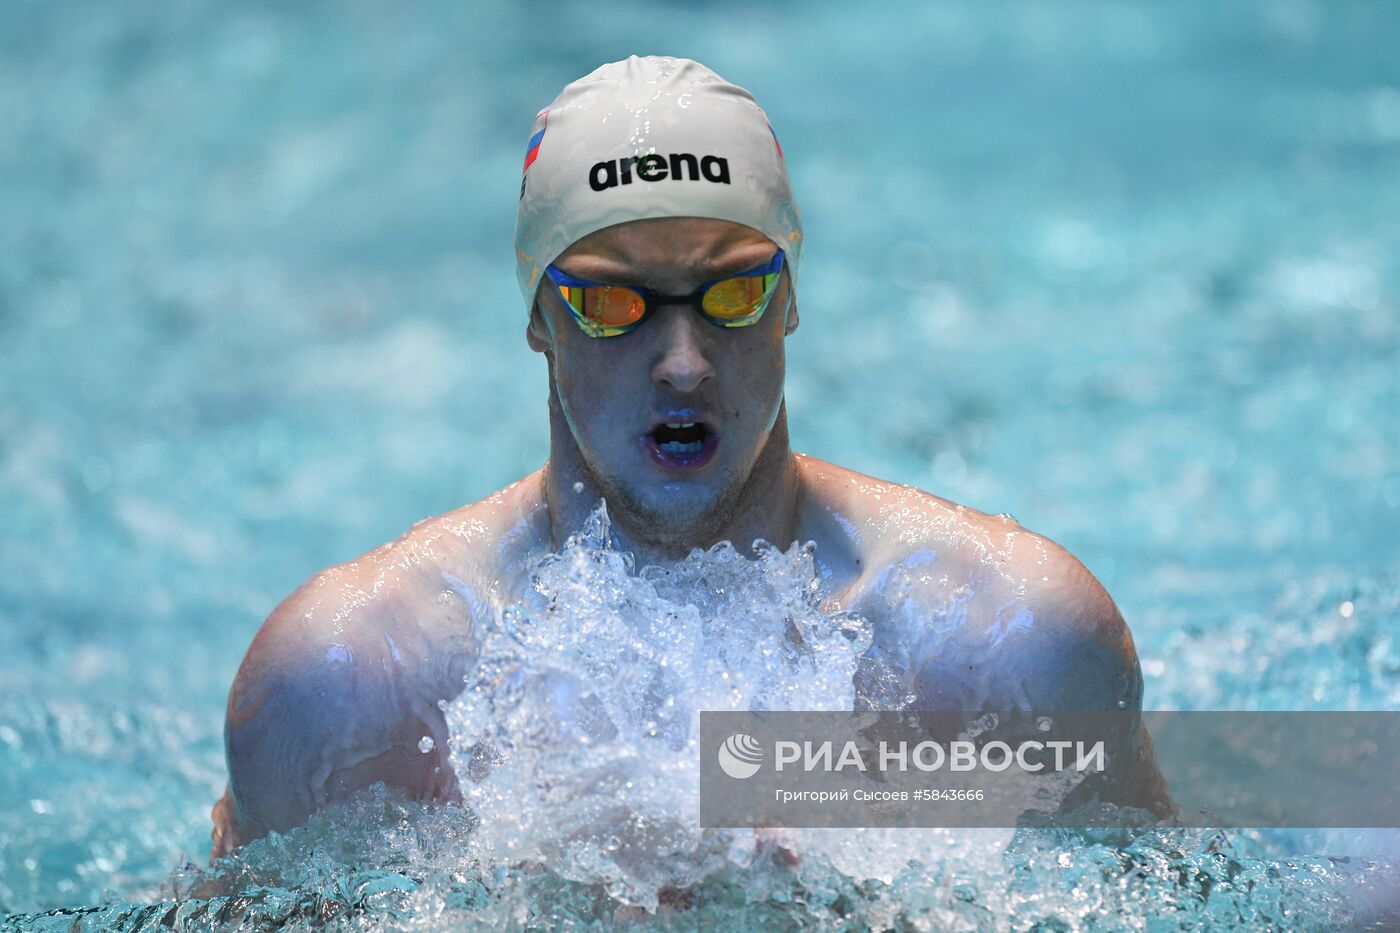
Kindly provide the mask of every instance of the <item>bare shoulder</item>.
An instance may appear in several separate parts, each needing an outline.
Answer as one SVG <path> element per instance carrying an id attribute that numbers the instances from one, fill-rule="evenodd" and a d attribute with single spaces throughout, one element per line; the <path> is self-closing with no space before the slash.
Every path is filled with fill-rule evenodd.
<path id="1" fill-rule="evenodd" d="M 439 701 L 454 697 L 476 656 L 477 624 L 502 594 L 502 561 L 531 546 L 530 477 L 486 499 L 418 524 L 399 538 L 354 559 L 318 572 L 279 604 L 260 627 L 240 667 L 229 695 L 225 733 L 231 793 L 216 811 L 216 855 L 270 830 L 286 830 L 326 804 L 381 779 L 423 799 L 450 796 L 455 790 L 445 758 L 447 738 Z"/>
<path id="2" fill-rule="evenodd" d="M 531 506 L 531 476 L 484 499 L 445 514 L 418 522 L 400 537 L 352 559 L 317 572 L 276 607 L 255 636 L 234 684 L 235 696 L 279 670 L 289 669 L 301 679 L 343 670 L 364 672 L 366 676 L 422 670 L 442 641 L 471 640 L 474 619 L 490 609 L 492 599 L 505 598 L 510 570 L 536 542 L 534 525 L 545 521 L 542 511 Z"/>
<path id="3" fill-rule="evenodd" d="M 828 538 L 836 537 L 860 565 L 844 597 L 846 605 L 871 615 L 890 646 L 902 646 L 909 667 L 920 670 L 920 698 L 947 708 L 974 709 L 1010 703 L 1068 709 L 1141 705 L 1141 677 L 1129 630 L 1111 597 L 1088 569 L 1057 542 L 1022 526 L 1009 516 L 990 515 L 906 485 L 887 482 L 809 458 L 802 458 L 801 469 L 821 513 L 829 517 Z"/>
<path id="4" fill-rule="evenodd" d="M 872 620 L 876 634 L 871 652 L 906 673 L 904 688 L 913 694 L 915 708 L 928 711 L 1028 711 L 1122 710 L 1126 715 L 1114 718 L 1112 773 L 1097 789 L 1103 800 L 1143 807 L 1165 817 L 1173 807 L 1140 716 L 1143 682 L 1131 635 L 1116 605 L 1093 574 L 1063 547 L 1006 516 L 986 514 L 909 486 L 886 482 L 810 458 L 799 458 L 805 498 L 803 530 L 839 555 L 830 562 L 853 569 L 839 601 Z"/>

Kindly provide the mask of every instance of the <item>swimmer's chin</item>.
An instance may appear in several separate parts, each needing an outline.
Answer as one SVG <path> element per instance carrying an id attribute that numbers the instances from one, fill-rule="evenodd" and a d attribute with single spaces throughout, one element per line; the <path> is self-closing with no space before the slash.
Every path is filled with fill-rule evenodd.
<path id="1" fill-rule="evenodd" d="M 665 484 L 651 495 L 641 494 L 635 489 L 616 499 L 608 499 L 609 516 L 623 531 L 625 536 L 639 538 L 652 547 L 658 547 L 677 558 L 683 557 L 695 548 L 710 545 L 725 526 L 732 510 L 726 507 L 725 496 L 714 494 L 696 496 L 694 488 Z"/>

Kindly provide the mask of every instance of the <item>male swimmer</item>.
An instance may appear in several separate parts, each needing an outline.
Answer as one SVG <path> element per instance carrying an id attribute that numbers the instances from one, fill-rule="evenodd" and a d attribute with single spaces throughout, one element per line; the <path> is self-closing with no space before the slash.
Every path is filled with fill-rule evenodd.
<path id="1" fill-rule="evenodd" d="M 1119 800 L 1160 810 L 1166 800 L 1147 737 L 1138 724 L 1143 683 L 1129 630 L 1102 585 L 1066 550 L 1008 519 L 986 515 L 907 486 L 878 480 L 790 450 L 784 398 L 784 339 L 797 328 L 802 231 L 781 147 L 752 95 L 691 60 L 633 57 L 604 66 L 570 85 L 538 116 L 528 144 L 515 237 L 517 272 L 529 313 L 526 340 L 548 362 L 551 443 L 546 466 L 475 504 L 418 524 L 398 540 L 317 574 L 280 604 L 260 628 L 233 683 L 227 710 L 228 791 L 214 808 L 213 855 L 222 855 L 257 837 L 296 826 L 317 809 L 380 781 L 422 800 L 447 801 L 458 797 L 440 702 L 456 697 L 474 660 L 476 627 L 526 595 L 528 566 L 577 531 L 600 498 L 606 501 L 616 541 L 643 565 L 670 561 L 722 541 L 814 542 L 825 608 L 853 610 L 868 618 L 877 634 L 961 613 L 960 624 L 919 641 L 905 664 L 918 709 L 1128 710 Z"/>

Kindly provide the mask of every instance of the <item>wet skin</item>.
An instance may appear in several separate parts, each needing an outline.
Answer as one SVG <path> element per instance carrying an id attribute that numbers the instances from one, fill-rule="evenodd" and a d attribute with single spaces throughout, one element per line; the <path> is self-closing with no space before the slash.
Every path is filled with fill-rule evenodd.
<path id="1" fill-rule="evenodd" d="M 786 276 L 766 314 L 751 328 L 719 328 L 685 305 L 666 305 L 627 336 L 594 340 L 577 328 L 557 294 L 545 288 L 527 327 L 528 344 L 546 357 L 550 375 L 551 451 L 547 466 L 481 501 L 418 524 L 394 542 L 315 575 L 273 611 L 253 641 L 230 693 L 225 730 L 231 788 L 213 809 L 215 857 L 271 830 L 288 830 L 319 808 L 381 780 L 419 799 L 445 801 L 457 798 L 440 701 L 455 697 L 475 657 L 475 626 L 526 595 L 529 565 L 577 529 L 600 498 L 606 498 L 617 541 L 643 564 L 662 562 L 721 541 L 813 542 L 826 609 L 855 609 L 872 621 L 879 650 L 902 668 L 920 709 L 1140 710 L 1143 685 L 1130 633 L 1111 598 L 1081 563 L 1053 542 L 1001 517 L 990 516 L 908 486 L 881 481 L 790 450 L 783 399 L 784 341 L 799 321 Z M 773 257 L 775 245 L 754 230 L 724 221 L 676 218 L 625 223 L 580 240 L 556 262 L 567 273 L 595 281 L 646 285 L 663 295 L 688 294 L 702 282 L 752 268 Z M 1166 813 L 1170 805 L 1144 730 L 1129 716 L 1111 798 Z M 703 423 L 712 451 L 697 468 L 659 461 L 653 441 L 659 423 Z M 418 750 L 423 736 L 434 738 L 433 751 Z"/>

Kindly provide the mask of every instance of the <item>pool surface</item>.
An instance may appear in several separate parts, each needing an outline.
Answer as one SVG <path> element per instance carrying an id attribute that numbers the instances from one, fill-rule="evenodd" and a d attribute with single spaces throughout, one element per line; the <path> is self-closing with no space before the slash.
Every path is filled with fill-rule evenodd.
<path id="1" fill-rule="evenodd" d="M 546 456 L 545 366 L 527 347 L 510 248 L 521 158 L 533 115 L 570 79 L 632 52 L 693 56 L 756 94 L 781 138 L 806 228 L 800 329 L 789 340 L 788 406 L 795 449 L 1017 519 L 1067 546 L 1107 585 L 1134 630 L 1150 709 L 1397 709 L 1400 698 L 1400 112 L 1400 20 L 1386 5 L 1357 2 L 886 4 L 869 11 L 841 3 L 553 5 L 213 4 L 88 6 L 0 0 L 0 763 L 0 917 L 23 929 L 229 925 L 241 921 L 430 929 L 445 925 L 554 926 L 565 917 L 611 919 L 595 885 L 517 876 L 461 857 L 473 843 L 459 813 L 420 813 L 374 798 L 255 851 L 217 877 L 260 894 L 201 896 L 211 805 L 223 790 L 222 705 L 242 654 L 265 614 L 305 578 L 537 468 Z M 707 887 L 706 920 L 728 926 L 904 924 L 907 929 L 1333 928 L 1355 922 L 1346 893 L 1370 862 L 1400 850 L 1394 832 L 1244 831 L 1214 837 L 1068 839 L 1030 833 L 939 839 L 950 853 L 936 865 L 808 868 L 802 878 L 725 867 Z"/>

